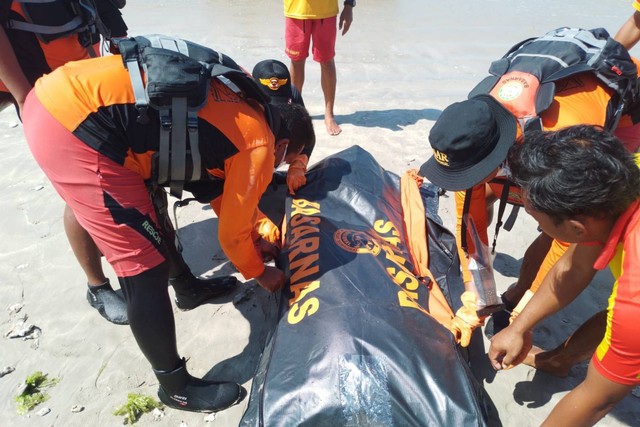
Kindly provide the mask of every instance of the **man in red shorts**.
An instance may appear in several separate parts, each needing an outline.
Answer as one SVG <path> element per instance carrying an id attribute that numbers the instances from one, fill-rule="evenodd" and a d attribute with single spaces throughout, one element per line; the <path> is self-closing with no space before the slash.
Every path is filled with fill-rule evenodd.
<path id="1" fill-rule="evenodd" d="M 70 61 L 85 59 L 100 55 L 100 36 L 107 42 L 112 38 L 126 37 L 127 27 L 118 8 L 124 6 L 124 1 L 107 0 L 95 2 L 91 1 L 87 2 L 87 7 L 93 11 L 95 23 L 91 24 L 86 16 L 75 25 L 73 29 L 67 28 L 57 34 L 55 24 L 68 20 L 72 22 L 79 18 L 66 1 L 52 1 L 47 4 L 40 2 L 21 2 L 13 0 L 0 2 L 0 89 L 4 100 L 10 94 L 20 110 L 28 93 L 36 79 L 43 75 Z M 43 28 L 47 28 L 46 34 L 37 33 Z"/>
<path id="2" fill-rule="evenodd" d="M 86 59 L 100 55 L 100 39 L 111 47 L 112 40 L 126 37 L 128 29 L 119 10 L 127 3 L 123 0 L 102 0 L 97 2 L 89 1 L 84 5 L 93 8 L 95 23 L 80 21 L 72 32 L 67 31 L 56 34 L 53 25 L 76 18 L 68 1 L 32 2 L 4 1 L 0 3 L 0 103 L 4 100 L 15 103 L 17 111 L 21 112 L 25 97 L 37 79 L 68 62 Z M 69 208 L 65 205 L 64 218 L 65 231 L 72 249 L 87 278 L 87 301 L 107 320 L 115 324 L 127 324 L 126 304 L 122 295 L 113 289 L 102 268 L 101 255 L 88 233 L 82 228 Z M 175 248 L 171 248 L 174 264 L 170 282 L 176 292 L 176 305 L 183 310 L 191 310 L 206 301 L 232 291 L 236 283 L 233 277 L 202 279 L 196 278 Z M 46 34 L 38 34 L 34 29 L 50 27 Z M 32 23 L 41 27 L 29 28 Z"/>
<path id="3" fill-rule="evenodd" d="M 512 324 L 493 337 L 488 355 L 495 370 L 504 369 L 521 363 L 531 348 L 531 330 L 539 322 L 569 304 L 587 287 L 596 272 L 609 266 L 616 280 L 608 305 L 606 330 L 590 362 L 586 379 L 559 402 L 542 426 L 585 426 L 595 424 L 605 415 L 640 382 L 640 336 L 637 332 L 637 320 L 640 315 L 640 283 L 638 276 L 640 260 L 640 171 L 632 154 L 627 151 L 619 140 L 608 133 L 592 126 L 574 126 L 555 132 L 534 132 L 525 135 L 526 143 L 514 145 L 507 159 L 513 167 L 513 177 L 523 190 L 525 208 L 549 236 L 572 244 L 549 272 L 537 292 Z"/>
<path id="4" fill-rule="evenodd" d="M 321 65 L 321 84 L 324 96 L 325 106 L 325 124 L 327 131 L 330 135 L 338 135 L 341 131 L 340 126 L 336 123 L 334 115 L 334 105 L 337 81 L 336 68 L 334 59 L 337 28 L 342 30 L 342 36 L 347 33 L 353 20 L 353 9 L 356 4 L 356 0 L 346 0 L 338 22 L 336 22 L 339 9 L 337 0 L 284 0 L 285 26 L 285 52 L 291 60 L 291 76 L 293 84 L 301 93 L 305 79 L 305 63 L 308 56 L 311 43 L 313 43 L 313 59 Z"/>
<path id="5" fill-rule="evenodd" d="M 141 350 L 151 365 L 160 384 L 158 393 L 162 402 L 177 409 L 205 412 L 220 411 L 238 402 L 243 396 L 242 388 L 236 383 L 208 381 L 190 376 L 177 350 L 174 318 L 167 288 L 170 264 L 167 253 L 166 240 L 148 192 L 148 180 L 155 180 L 154 154 L 158 153 L 162 164 L 160 112 L 153 108 L 140 110 L 129 72 L 119 55 L 69 63 L 39 79 L 24 104 L 24 127 L 28 144 L 37 162 L 115 271 L 125 296 L 130 327 Z M 273 256 L 273 247 L 260 236 L 259 226 L 265 225 L 257 208 L 259 199 L 271 180 L 274 166 L 284 161 L 290 162 L 315 138 L 310 117 L 302 106 L 285 104 L 276 110 L 254 98 L 245 98 L 218 79 L 211 79 L 206 89 L 206 103 L 197 113 L 197 144 L 204 169 L 209 174 L 192 183 L 200 185 L 187 189 L 200 199 L 209 201 L 218 215 L 218 240 L 227 257 L 246 279 L 254 278 L 262 287 L 271 292 L 278 290 L 287 279 L 277 267 L 265 266 L 263 259 L 266 255 Z M 131 75 L 144 72 L 128 65 Z M 177 178 L 165 184 L 173 186 Z M 176 76 L 174 71 L 162 75 Z"/>
<path id="6" fill-rule="evenodd" d="M 20 115 L 26 97 L 37 79 L 68 62 L 86 59 L 100 55 L 100 37 L 108 44 L 111 38 L 125 37 L 128 29 L 123 19 L 119 7 L 123 7 L 125 2 L 108 0 L 87 3 L 87 7 L 94 6 L 95 19 L 100 21 L 100 25 L 87 28 L 86 15 L 73 31 L 56 34 L 54 24 L 77 18 L 68 2 L 56 1 L 47 3 L 8 1 L 0 1 L 0 104 L 13 103 Z M 100 254 L 87 232 L 79 225 L 71 210 L 66 205 L 63 217 L 67 237 L 74 253 L 87 278 L 87 298 L 91 305 L 98 310 L 103 317 L 115 324 L 127 324 L 126 307 L 122 296 L 113 289 L 103 271 Z M 51 28 L 46 34 L 40 34 L 29 28 L 30 24 Z"/>

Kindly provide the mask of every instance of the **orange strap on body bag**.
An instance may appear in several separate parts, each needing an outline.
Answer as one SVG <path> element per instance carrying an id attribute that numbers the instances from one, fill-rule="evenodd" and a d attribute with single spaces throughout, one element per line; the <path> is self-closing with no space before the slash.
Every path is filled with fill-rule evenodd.
<path id="1" fill-rule="evenodd" d="M 430 282 L 429 293 L 429 314 L 445 327 L 450 329 L 452 319 L 454 315 L 445 297 L 428 267 L 429 263 L 429 254 L 427 244 L 427 235 L 424 205 L 418 187 L 423 184 L 424 179 L 418 175 L 417 170 L 413 169 L 403 173 L 400 182 L 401 204 L 402 203 L 405 238 L 415 271 L 413 272 L 424 282 L 427 278 Z"/>

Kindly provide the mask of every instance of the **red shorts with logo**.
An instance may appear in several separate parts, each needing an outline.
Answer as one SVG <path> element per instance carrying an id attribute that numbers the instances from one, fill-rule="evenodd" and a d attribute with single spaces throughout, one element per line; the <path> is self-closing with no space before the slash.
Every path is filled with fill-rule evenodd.
<path id="1" fill-rule="evenodd" d="M 313 41 L 313 58 L 316 62 L 323 63 L 332 60 L 335 56 L 335 46 L 337 31 L 337 16 L 332 18 L 303 20 L 285 17 L 285 52 L 290 59 L 294 61 L 300 61 L 308 57 L 310 44 Z"/>
<path id="2" fill-rule="evenodd" d="M 78 221 L 91 236 L 106 259 L 112 266 L 118 277 L 128 277 L 137 275 L 162 263 L 165 259 L 160 250 L 163 237 L 159 231 L 155 213 L 143 178 L 138 174 L 116 163 L 85 144 L 66 129 L 44 108 L 32 90 L 24 105 L 24 129 L 28 144 L 34 157 L 59 194 L 73 211 Z"/>

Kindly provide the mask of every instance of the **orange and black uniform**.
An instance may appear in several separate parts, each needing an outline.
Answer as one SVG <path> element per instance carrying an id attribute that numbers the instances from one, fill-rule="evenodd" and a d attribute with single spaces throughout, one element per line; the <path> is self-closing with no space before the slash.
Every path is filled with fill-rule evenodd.
<path id="1" fill-rule="evenodd" d="M 61 195 L 74 211 L 79 221 L 89 232 L 120 278 L 134 276 L 163 263 L 155 214 L 146 194 L 145 181 L 150 178 L 152 157 L 159 147 L 159 119 L 156 111 L 149 109 L 149 123 L 143 125 L 137 121 L 138 113 L 128 71 L 124 67 L 120 55 L 68 63 L 38 80 L 25 105 L 25 132 L 34 156 Z M 220 81 L 214 79 L 211 84 L 207 103 L 198 113 L 199 146 L 204 165 L 211 175 L 201 183 L 205 187 L 210 186 L 217 197 L 212 203 L 219 216 L 219 243 L 229 259 L 247 279 L 262 275 L 264 264 L 254 245 L 252 234 L 258 215 L 258 201 L 273 176 L 275 139 L 265 115 L 263 105 L 241 98 Z"/>
<path id="2" fill-rule="evenodd" d="M 24 129 L 27 142 L 36 161 L 115 271 L 126 302 L 130 328 L 140 348 L 168 393 L 177 393 L 189 405 L 187 396 L 213 393 L 195 400 L 213 400 L 218 386 L 212 383 L 210 392 L 203 380 L 196 380 L 187 375 L 177 349 L 175 323 L 168 291 L 169 265 L 164 239 L 148 189 L 146 180 L 151 176 L 151 161 L 159 146 L 158 113 L 149 109 L 149 124 L 139 123 L 130 77 L 119 55 L 69 62 L 39 79 L 23 105 Z M 206 105 L 198 112 L 198 143 L 203 163 L 211 174 L 219 178 L 208 181 L 217 190 L 223 189 L 219 201 L 219 243 L 230 260 L 247 279 L 264 273 L 264 264 L 253 239 L 254 225 L 259 214 L 257 202 L 271 180 L 275 162 L 274 137 L 261 104 L 240 97 L 217 79 L 211 82 Z M 235 390 L 227 400 L 237 399 Z"/>
<path id="3" fill-rule="evenodd" d="M 554 100 L 550 107 L 541 114 L 543 130 L 548 131 L 556 130 L 573 125 L 582 124 L 604 126 L 606 119 L 607 106 L 612 95 L 612 90 L 604 85 L 591 73 L 582 73 L 557 82 Z M 484 183 L 472 188 L 469 211 L 483 243 L 488 244 L 488 215 L 486 201 L 487 187 Z M 568 249 L 568 244 L 554 240 L 531 286 L 531 290 L 535 292 L 550 269 L 560 257 Z M 632 153 L 637 150 L 640 143 L 640 129 L 632 124 L 629 116 L 623 116 L 615 133 Z M 456 233 L 463 270 L 463 278 L 465 282 L 471 281 L 471 275 L 467 268 L 466 255 L 461 247 L 461 240 L 462 218 L 465 195 L 465 191 L 456 192 Z M 520 189 L 512 186 L 509 191 L 509 203 L 522 206 Z M 500 198 L 503 186 L 492 182 L 489 186 L 496 198 Z M 474 250 L 473 240 L 467 235 L 468 250 L 471 254 Z"/>
<path id="4" fill-rule="evenodd" d="M 50 41 L 44 42 L 36 33 L 11 28 L 8 24 L 10 20 L 14 21 L 27 22 L 26 15 L 21 4 L 12 0 L 0 0 L 0 24 L 4 29 L 20 66 L 28 81 L 32 84 L 41 76 L 68 62 L 91 58 L 88 48 L 96 50 L 95 46 L 84 47 L 76 34 L 65 35 Z M 110 32 L 112 37 L 124 37 L 127 33 L 127 27 L 118 8 L 110 0 L 96 0 L 98 15 Z M 6 87 L 0 80 L 0 92 L 8 92 Z M 100 40 L 94 39 L 90 43 L 97 44 Z M 53 2 L 45 7 L 54 8 Z"/>

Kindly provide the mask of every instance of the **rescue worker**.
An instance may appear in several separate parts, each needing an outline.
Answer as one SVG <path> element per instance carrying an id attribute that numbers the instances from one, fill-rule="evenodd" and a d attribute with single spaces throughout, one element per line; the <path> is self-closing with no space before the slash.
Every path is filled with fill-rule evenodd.
<path id="1" fill-rule="evenodd" d="M 191 377 L 177 351 L 174 318 L 166 285 L 169 274 L 169 263 L 165 250 L 166 237 L 162 233 L 144 181 L 152 178 L 152 157 L 159 149 L 159 112 L 152 108 L 146 111 L 147 120 L 140 120 L 130 76 L 120 54 L 67 64 L 39 79 L 24 104 L 24 127 L 28 144 L 37 162 L 116 272 L 126 300 L 129 324 L 138 344 L 158 379 L 160 400 L 168 406 L 183 410 L 208 412 L 222 410 L 238 402 L 244 394 L 241 386 L 234 383 L 203 380 Z M 281 269 L 263 264 L 263 258 L 275 255 L 274 237 L 278 228 L 261 216 L 257 208 L 260 197 L 269 183 L 275 166 L 283 162 L 290 162 L 315 138 L 311 119 L 303 106 L 285 105 L 267 115 L 267 105 L 242 97 L 220 80 L 212 78 L 206 104 L 197 112 L 198 146 L 207 175 L 187 189 L 202 201 L 209 200 L 219 217 L 218 240 L 226 255 L 246 279 L 254 279 L 271 293 L 280 289 L 286 279 Z M 265 240 L 260 234 L 266 227 L 271 234 L 264 233 L 271 241 Z"/>
<path id="2" fill-rule="evenodd" d="M 39 77 L 70 61 L 82 60 L 100 55 L 101 35 L 106 43 L 110 43 L 111 39 L 126 37 L 128 29 L 119 9 L 123 7 L 125 2 L 108 0 L 82 0 L 86 13 L 81 15 L 71 4 L 80 2 L 56 0 L 47 3 L 25 0 L 5 0 L 0 3 L 0 89 L 3 99 L 7 99 L 10 94 L 19 109 L 21 109 L 28 92 Z M 47 31 L 40 34 L 36 31 Z"/>
<path id="3" fill-rule="evenodd" d="M 463 215 L 466 209 L 474 222 L 480 238 L 484 245 L 489 245 L 487 229 L 493 214 L 492 205 L 501 198 L 504 187 L 511 171 L 511 165 L 505 163 L 507 152 L 522 132 L 522 122 L 518 122 L 513 112 L 505 106 L 510 102 L 517 103 L 517 96 L 527 97 L 526 90 L 499 91 L 497 84 L 490 94 L 478 94 L 467 100 L 453 104 L 444 110 L 429 133 L 429 140 L 435 155 L 422 165 L 420 172 L 430 181 L 446 190 L 455 191 L 456 215 L 456 232 L 465 285 L 470 288 L 472 281 L 468 266 L 468 253 L 475 251 L 472 237 L 466 232 L 466 244 L 463 246 Z M 604 126 L 610 122 L 610 103 L 616 94 L 590 71 L 586 71 L 555 81 L 555 92 L 550 106 L 539 114 L 540 123 L 543 130 L 555 130 L 578 124 Z M 492 314 L 493 334 L 504 327 L 518 314 L 538 288 L 548 271 L 567 250 L 569 244 L 553 238 L 542 232 L 530 245 L 525 253 L 517 282 L 501 295 L 507 310 Z M 628 115 L 623 115 L 618 122 L 616 131 L 629 151 L 634 152 L 640 145 L 640 131 Z M 508 189 L 508 203 L 522 207 L 520 188 L 512 184 Z M 509 74 L 504 74 L 500 82 L 514 85 L 523 74 L 509 80 Z M 601 324 L 590 334 L 594 337 L 600 337 L 605 324 Z M 471 189 L 469 198 L 467 189 Z"/>
<path id="4" fill-rule="evenodd" d="M 68 62 L 92 58 L 101 55 L 101 36 L 109 51 L 114 50 L 114 41 L 126 37 L 128 29 L 120 11 L 127 3 L 123 0 L 82 0 L 82 8 L 94 12 L 77 16 L 79 2 L 73 7 L 70 1 L 55 1 L 44 3 L 25 0 L 19 1 L 0 2 L 0 101 L 13 102 L 19 114 L 27 94 L 39 77 Z M 106 319 L 115 324 L 128 324 L 126 304 L 122 295 L 113 289 L 102 268 L 101 255 L 88 233 L 82 228 L 69 208 L 66 205 L 63 217 L 66 234 L 73 252 L 87 278 L 87 301 Z M 201 279 L 195 277 L 176 249 L 171 245 L 172 270 L 170 282 L 176 293 L 176 305 L 182 310 L 190 310 L 211 299 L 225 295 L 236 288 L 237 282 L 232 276 Z M 62 22 L 75 22 L 76 24 L 63 30 L 55 26 Z M 42 26 L 49 27 L 46 34 L 38 34 L 35 30 L 42 30 Z M 31 24 L 40 26 L 30 29 Z"/>
<path id="5" fill-rule="evenodd" d="M 525 207 L 548 236 L 572 243 L 570 247 L 546 276 L 538 291 L 512 324 L 492 338 L 488 355 L 495 370 L 507 369 L 521 362 L 531 347 L 531 330 L 539 322 L 569 304 L 587 287 L 597 271 L 609 267 L 615 279 L 607 310 L 606 331 L 599 336 L 601 341 L 591 359 L 585 380 L 562 398 L 542 425 L 547 426 L 592 426 L 600 420 L 640 382 L 640 337 L 637 332 L 637 321 L 640 311 L 637 274 L 639 266 L 638 249 L 640 241 L 640 172 L 637 162 L 618 139 L 600 129 L 590 126 L 574 126 L 555 132 L 533 132 L 525 135 L 525 143 L 513 146 L 509 155 L 509 164 L 513 166 L 512 177 L 523 189 Z"/>
<path id="6" fill-rule="evenodd" d="M 68 62 L 86 59 L 100 55 L 101 35 L 106 43 L 111 43 L 111 39 L 125 37 L 128 29 L 119 10 L 125 3 L 108 0 L 89 1 L 84 4 L 96 15 L 87 14 L 79 16 L 68 1 L 54 1 L 45 3 L 12 0 L 0 2 L 0 104 L 14 104 L 20 116 L 25 98 L 37 79 Z M 80 226 L 69 208 L 65 206 L 63 218 L 67 237 L 74 253 L 87 278 L 87 300 L 105 318 L 115 324 L 127 324 L 126 305 L 122 296 L 113 289 L 102 268 L 100 253 L 86 231 Z M 76 22 L 73 26 L 62 29 L 56 26 L 64 22 Z M 36 33 L 43 27 L 48 28 L 47 34 Z M 30 29 L 29 25 L 43 26 Z"/>

